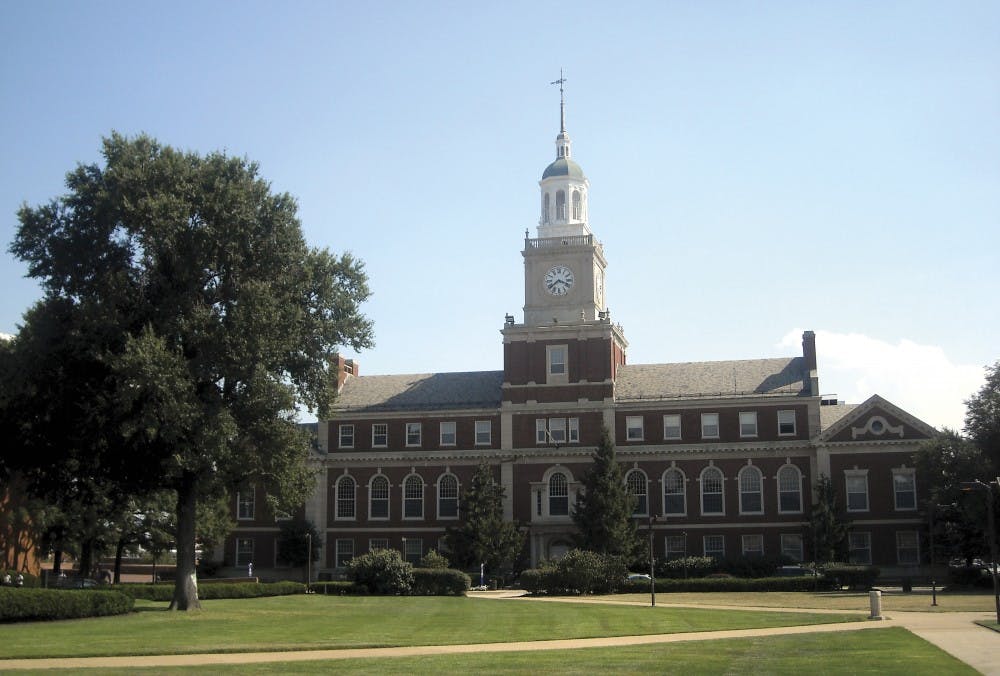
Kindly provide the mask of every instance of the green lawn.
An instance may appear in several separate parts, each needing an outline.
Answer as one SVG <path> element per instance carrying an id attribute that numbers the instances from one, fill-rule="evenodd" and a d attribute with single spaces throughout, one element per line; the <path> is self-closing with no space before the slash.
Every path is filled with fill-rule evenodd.
<path id="1" fill-rule="evenodd" d="M 465 598 L 401 597 L 340 597 L 316 595 L 253 599 L 203 601 L 203 611 L 176 614 L 165 610 L 166 604 L 136 602 L 140 612 L 127 616 L 41 623 L 4 625 L 0 658 L 235 652 L 450 644 L 650 634 L 801 625 L 864 619 L 864 615 L 841 615 L 672 608 Z"/>
<path id="2" fill-rule="evenodd" d="M 726 605 L 784 608 L 810 608 L 836 610 L 851 610 L 867 614 L 869 610 L 869 592 L 838 591 L 834 592 L 743 592 L 711 593 L 657 593 L 657 604 Z M 932 606 L 932 595 L 928 588 L 906 593 L 897 590 L 882 591 L 882 613 L 897 611 L 955 612 L 960 611 L 993 611 L 995 606 L 992 591 L 974 592 L 937 592 L 937 606 Z M 649 593 L 639 594 L 623 594 L 606 597 L 611 599 L 649 603 Z"/>
<path id="3" fill-rule="evenodd" d="M 263 664 L 211 665 L 211 673 L 254 674 L 290 673 L 301 674 L 339 673 L 350 674 L 435 674 L 458 673 L 501 674 L 564 674 L 597 673 L 660 674 L 666 673 L 701 674 L 880 674 L 913 676 L 945 674 L 959 676 L 976 673 L 973 669 L 904 629 L 889 628 L 859 631 L 810 634 L 795 636 L 689 642 L 632 647 L 393 658 L 380 658 Z M 101 669 L 102 674 L 166 673 L 192 670 L 158 668 L 154 670 L 132 669 L 117 671 Z"/>

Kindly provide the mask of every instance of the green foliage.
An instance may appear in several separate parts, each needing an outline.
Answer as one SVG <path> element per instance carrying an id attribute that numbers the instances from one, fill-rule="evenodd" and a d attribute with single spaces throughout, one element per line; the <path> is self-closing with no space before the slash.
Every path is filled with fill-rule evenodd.
<path id="1" fill-rule="evenodd" d="M 306 587 L 301 583 L 287 581 L 272 583 L 236 582 L 219 582 L 200 584 L 198 590 L 200 599 L 237 599 L 304 594 Z M 117 590 L 134 598 L 162 602 L 172 601 L 174 590 L 174 584 L 158 583 L 160 584 L 125 584 L 116 586 Z"/>
<path id="2" fill-rule="evenodd" d="M 992 580 L 987 569 L 976 566 L 965 566 L 961 567 L 950 567 L 948 570 L 948 577 L 949 587 L 969 587 L 992 588 Z"/>
<path id="3" fill-rule="evenodd" d="M 125 614 L 131 612 L 134 602 L 133 598 L 117 591 L 93 590 L 9 589 L 0 587 L 0 622 L 44 621 L 93 617 Z"/>
<path id="4" fill-rule="evenodd" d="M 720 571 L 720 562 L 713 557 L 699 556 L 687 556 L 657 562 L 656 571 L 657 577 L 672 578 L 699 578 Z"/>
<path id="5" fill-rule="evenodd" d="M 870 588 L 874 585 L 880 574 L 880 569 L 873 566 L 852 565 L 839 563 L 830 563 L 819 567 L 819 569 L 835 588 L 846 586 L 853 590 L 865 590 Z"/>
<path id="6" fill-rule="evenodd" d="M 571 516 L 578 530 L 576 540 L 579 548 L 605 554 L 620 555 L 630 560 L 637 557 L 642 547 L 633 515 L 635 499 L 627 490 L 621 468 L 616 460 L 615 447 L 605 427 L 591 464 L 580 479 L 584 490 L 578 497 Z"/>
<path id="7" fill-rule="evenodd" d="M 967 408 L 965 422 L 965 431 L 982 451 L 991 464 L 991 472 L 984 476 L 970 477 L 966 480 L 977 478 L 986 481 L 1000 474 L 1000 360 L 991 366 L 986 367 L 986 381 L 980 390 L 965 402 Z"/>
<path id="8" fill-rule="evenodd" d="M 13 585 L 19 573 L 22 575 L 23 579 L 22 587 L 34 588 L 40 586 L 40 581 L 38 577 L 29 573 L 25 573 L 14 569 L 7 569 L 7 570 L 0 568 L 0 580 L 4 579 L 6 575 L 10 576 Z"/>
<path id="9" fill-rule="evenodd" d="M 805 539 L 810 545 L 816 561 L 823 562 L 842 560 L 846 551 L 847 537 L 849 526 L 839 501 L 837 492 L 831 479 L 824 474 L 817 479 L 815 486 L 816 502 L 810 507 L 809 518 L 809 530 Z"/>
<path id="10" fill-rule="evenodd" d="M 740 578 L 728 577 L 678 578 L 657 578 L 655 582 L 656 591 L 665 593 L 696 592 L 791 592 L 825 590 L 833 589 L 833 582 L 829 578 L 808 576 L 786 577 Z M 633 593 L 648 593 L 649 589 L 648 581 L 626 583 L 621 591 Z"/>
<path id="11" fill-rule="evenodd" d="M 338 580 L 336 581 L 330 581 L 314 582 L 309 585 L 309 589 L 317 594 L 342 596 L 351 595 L 368 595 L 367 588 L 352 581 L 346 581 Z"/>
<path id="12" fill-rule="evenodd" d="M 413 585 L 414 578 L 412 565 L 408 562 L 404 561 L 398 551 L 389 549 L 379 549 L 353 558 L 348 565 L 348 574 L 354 582 L 363 587 L 371 594 L 386 595 L 400 595 L 408 593 Z"/>
<path id="13" fill-rule="evenodd" d="M 471 581 L 470 576 L 461 571 L 444 568 L 414 568 L 413 573 L 413 584 L 409 595 L 424 596 L 463 595 L 470 587 Z"/>
<path id="14" fill-rule="evenodd" d="M 441 569 L 446 569 L 450 567 L 448 559 L 433 549 L 430 549 L 420 562 L 420 568 Z"/>
<path id="15" fill-rule="evenodd" d="M 564 594 L 601 594 L 614 593 L 623 585 L 627 575 L 627 564 L 624 557 L 610 554 L 602 554 L 586 550 L 573 549 L 556 562 L 545 562 L 537 569 L 522 571 L 520 580 L 527 590 L 533 593 Z"/>
<path id="16" fill-rule="evenodd" d="M 319 560 L 319 554 L 322 543 L 322 538 L 312 523 L 305 519 L 298 518 L 281 522 L 277 543 L 277 560 L 288 565 L 298 567 L 305 566 L 308 560 L 315 562 Z"/>
<path id="17" fill-rule="evenodd" d="M 469 484 L 460 495 L 460 525 L 447 528 L 446 540 L 453 564 L 463 569 L 478 568 L 481 562 L 492 576 L 503 580 L 514 573 L 523 547 L 525 538 L 518 525 L 505 519 L 503 507 L 504 489 L 495 479 L 492 468 L 484 461 L 478 467 Z"/>
<path id="18" fill-rule="evenodd" d="M 301 501 L 314 484 L 304 461 L 311 449 L 310 435 L 295 424 L 299 405 L 324 416 L 332 395 L 330 365 L 340 346 L 370 347 L 373 327 L 358 309 L 370 293 L 362 264 L 347 254 L 338 257 L 306 246 L 291 195 L 273 193 L 254 163 L 217 152 L 204 156 L 178 151 L 144 136 L 129 139 L 114 132 L 103 144 L 104 165 L 79 166 L 67 176 L 68 194 L 36 208 L 22 207 L 11 252 L 28 265 L 29 274 L 41 283 L 46 295 L 29 314 L 13 348 L 15 363 L 23 369 L 11 391 L 19 403 L 13 413 L 24 467 L 38 487 L 72 488 L 81 494 L 62 510 L 69 515 L 87 510 L 89 525 L 99 524 L 115 511 L 117 499 L 164 487 L 178 491 L 176 608 L 198 607 L 188 576 L 194 572 L 197 501 L 239 481 L 262 481 L 287 504 Z M 82 542 L 93 542 L 99 533 L 85 533 Z"/>

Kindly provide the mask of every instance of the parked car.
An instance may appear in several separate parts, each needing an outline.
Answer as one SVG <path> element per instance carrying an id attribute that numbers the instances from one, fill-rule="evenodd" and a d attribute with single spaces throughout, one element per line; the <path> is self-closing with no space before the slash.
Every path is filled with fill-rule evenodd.
<path id="1" fill-rule="evenodd" d="M 628 582 L 648 582 L 652 579 L 648 574 L 630 573 L 627 577 Z"/>

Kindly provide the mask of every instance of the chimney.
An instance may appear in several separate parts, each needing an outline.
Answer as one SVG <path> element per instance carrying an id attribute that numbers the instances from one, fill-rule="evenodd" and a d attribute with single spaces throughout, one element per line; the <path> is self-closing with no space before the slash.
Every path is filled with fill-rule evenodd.
<path id="1" fill-rule="evenodd" d="M 803 356 L 805 364 L 804 371 L 804 377 L 808 378 L 808 388 L 810 396 L 819 396 L 819 391 L 818 376 L 817 355 L 815 337 L 815 333 L 810 330 L 803 332 L 802 339 L 802 344 Z"/>
<path id="2" fill-rule="evenodd" d="M 359 375 L 359 365 L 354 359 L 345 359 L 342 355 L 336 354 L 333 360 L 333 365 L 336 370 L 337 384 L 337 392 L 341 391 L 348 377 Z"/>

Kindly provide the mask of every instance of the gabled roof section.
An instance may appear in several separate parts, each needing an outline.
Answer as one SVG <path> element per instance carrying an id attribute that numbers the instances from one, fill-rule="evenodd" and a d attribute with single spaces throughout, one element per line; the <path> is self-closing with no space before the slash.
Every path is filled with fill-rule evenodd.
<path id="1" fill-rule="evenodd" d="M 859 406 L 855 404 L 847 404 L 839 403 L 832 405 L 823 405 L 820 409 L 820 431 L 825 430 L 829 428 L 839 420 Z"/>
<path id="2" fill-rule="evenodd" d="M 862 442 L 885 441 L 916 440 L 931 438 L 936 434 L 936 430 L 931 426 L 896 406 L 878 395 L 873 395 L 866 401 L 852 409 L 820 433 L 819 442 L 846 442 L 857 441 Z"/>
<path id="3" fill-rule="evenodd" d="M 803 357 L 750 360 L 633 365 L 620 366 L 615 386 L 616 401 L 653 399 L 720 397 L 809 396 L 805 370 L 805 363 Z"/>
<path id="4" fill-rule="evenodd" d="M 477 371 L 467 372 L 348 377 L 332 407 L 334 412 L 377 412 L 421 410 L 500 408 L 503 371 Z"/>

